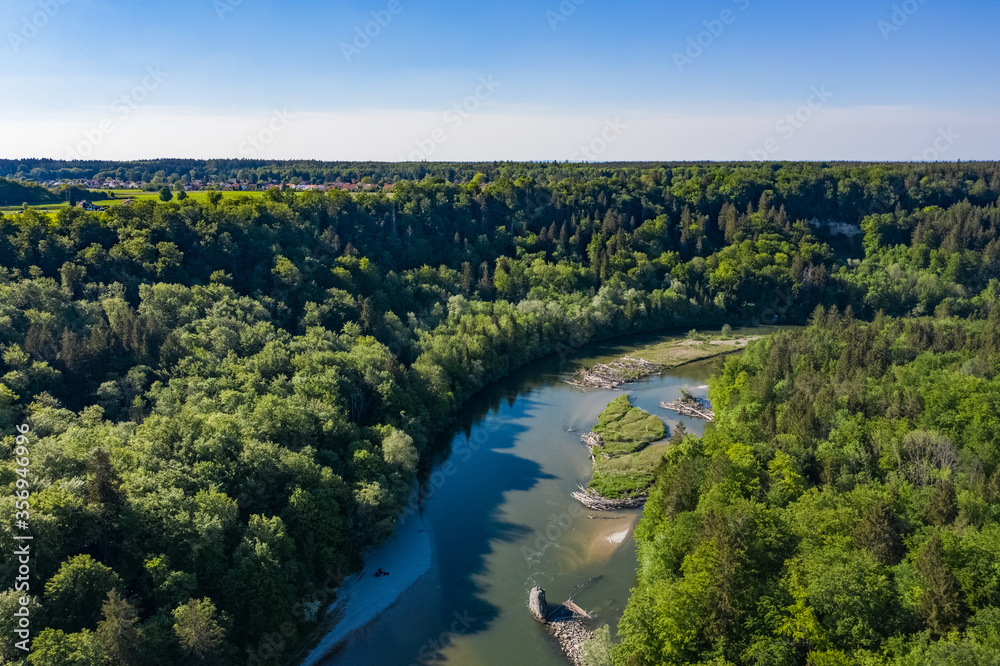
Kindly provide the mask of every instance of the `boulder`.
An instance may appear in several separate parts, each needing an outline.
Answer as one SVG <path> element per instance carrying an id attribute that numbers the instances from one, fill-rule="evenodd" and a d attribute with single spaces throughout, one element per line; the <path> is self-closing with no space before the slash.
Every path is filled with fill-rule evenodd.
<path id="1" fill-rule="evenodd" d="M 548 608 L 545 595 L 545 591 L 540 587 L 536 586 L 529 592 L 529 609 L 536 620 L 543 623 L 547 621 L 548 612 Z"/>

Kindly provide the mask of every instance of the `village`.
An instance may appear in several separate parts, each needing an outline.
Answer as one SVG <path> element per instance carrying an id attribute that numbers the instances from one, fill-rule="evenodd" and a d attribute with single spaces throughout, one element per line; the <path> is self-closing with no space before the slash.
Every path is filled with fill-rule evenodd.
<path id="1" fill-rule="evenodd" d="M 218 191 L 264 191 L 274 188 L 304 191 L 316 190 L 321 191 L 330 191 L 339 190 L 352 192 L 377 190 L 390 191 L 394 188 L 392 184 L 386 184 L 380 188 L 376 183 L 338 182 L 320 184 L 296 182 L 300 179 L 293 178 L 289 183 L 275 180 L 254 182 L 240 181 L 234 178 L 227 181 L 214 181 L 192 180 L 188 183 L 182 183 L 183 190 L 188 192 L 213 190 Z M 38 183 L 50 189 L 58 189 L 66 187 L 78 187 L 96 190 L 126 190 L 149 191 L 157 190 L 165 186 L 176 188 L 174 183 L 152 181 L 148 182 L 117 179 L 64 179 L 43 181 Z"/>

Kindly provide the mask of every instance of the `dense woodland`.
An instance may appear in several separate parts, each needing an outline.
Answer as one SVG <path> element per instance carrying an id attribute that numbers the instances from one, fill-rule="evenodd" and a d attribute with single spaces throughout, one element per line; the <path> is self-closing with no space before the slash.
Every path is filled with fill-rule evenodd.
<path id="1" fill-rule="evenodd" d="M 960 389 L 987 396 L 997 359 L 978 353 L 996 327 L 1000 289 L 1000 164 L 498 165 L 420 165 L 419 180 L 406 177 L 408 166 L 318 165 L 397 182 L 392 195 L 270 191 L 265 197 L 136 204 L 95 214 L 69 208 L 51 216 L 32 210 L 0 218 L 0 434 L 4 435 L 0 505 L 14 513 L 14 425 L 31 423 L 34 638 L 29 664 L 281 663 L 283 654 L 316 627 L 318 593 L 357 567 L 361 551 L 389 535 L 441 430 L 471 394 L 529 361 L 601 338 L 668 327 L 779 321 L 805 323 L 820 305 L 827 309 L 807 335 L 760 344 L 739 363 L 751 364 L 780 344 L 782 365 L 727 370 L 712 392 L 724 415 L 713 434 L 677 448 L 656 487 L 665 494 L 677 465 L 690 465 L 684 497 L 647 508 L 640 585 L 622 626 L 622 654 L 638 664 L 723 659 L 735 663 L 801 663 L 819 652 L 870 650 L 900 636 L 898 653 L 940 637 L 975 650 L 991 604 L 985 536 L 981 568 L 961 569 L 955 538 L 989 526 L 995 501 L 986 492 L 1000 462 L 986 412 L 972 411 L 975 433 L 924 414 L 930 368 L 968 378 Z M 906 592 L 892 625 L 851 643 L 814 604 L 811 573 L 828 566 L 822 557 L 862 557 L 853 540 L 833 555 L 812 553 L 788 511 L 809 495 L 839 506 L 841 493 L 883 493 L 904 547 L 884 569 L 887 605 Z M 870 429 L 882 403 L 896 410 L 885 417 L 891 432 L 951 442 L 954 464 L 925 468 L 922 485 L 861 452 L 842 428 Z M 940 537 L 937 577 L 960 582 L 962 607 L 931 627 L 918 609 L 928 568 L 917 562 L 933 535 Z M 707 609 L 725 603 L 706 629 L 666 635 L 674 609 L 656 596 L 663 588 L 701 584 Z M 959 511 L 951 522 L 919 523 L 919 501 L 949 480 Z M 0 524 L 0 580 L 14 580 L 12 526 Z M 741 569 L 750 540 L 760 538 L 761 576 Z M 0 592 L 0 623 L 8 636 L 18 594 Z M 742 582 L 746 577 L 774 607 L 749 609 Z M 777 632 L 784 617 L 816 618 L 818 628 Z M 680 519 L 686 531 L 661 552 Z M 21 657 L 4 642 L 0 660 Z M 283 626 L 280 644 L 261 642 Z M 937 316 L 941 321 L 883 318 Z M 857 322 L 879 318 L 878 330 Z M 732 538 L 730 551 L 711 549 Z M 968 404 L 986 410 L 987 397 Z"/>
<path id="2" fill-rule="evenodd" d="M 755 342 L 742 357 L 731 358 L 711 384 L 710 396 L 719 419 L 703 438 L 686 437 L 668 452 L 637 533 L 640 544 L 640 574 L 623 620 L 616 664 L 759 664 L 782 665 L 996 664 L 1000 650 L 1000 340 L 999 318 L 971 321 L 948 317 L 892 319 L 880 315 L 866 325 L 847 313 L 819 308 L 808 329 Z"/>

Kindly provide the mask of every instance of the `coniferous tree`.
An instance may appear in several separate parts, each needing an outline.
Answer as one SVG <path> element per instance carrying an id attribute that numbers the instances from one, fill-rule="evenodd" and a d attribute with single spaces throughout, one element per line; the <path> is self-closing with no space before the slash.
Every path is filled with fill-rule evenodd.
<path id="1" fill-rule="evenodd" d="M 882 502 L 877 502 L 866 509 L 861 520 L 851 535 L 856 545 L 867 550 L 878 560 L 883 564 L 890 566 L 897 565 L 905 552 L 902 536 L 902 527 L 899 520 L 889 505 Z"/>
<path id="2" fill-rule="evenodd" d="M 951 524 L 958 515 L 958 508 L 956 491 L 954 485 L 950 480 L 944 479 L 936 484 L 930 498 L 927 511 L 927 518 L 930 523 L 939 527 Z"/>
<path id="3" fill-rule="evenodd" d="M 919 599 L 918 610 L 927 628 L 939 636 L 944 635 L 962 624 L 965 613 L 965 606 L 961 586 L 944 561 L 943 543 L 939 533 L 935 533 L 924 545 L 916 561 L 916 566 L 924 582 L 923 590 Z"/>
<path id="4" fill-rule="evenodd" d="M 142 633 L 138 625 L 138 616 L 133 606 L 120 596 L 116 588 L 109 592 L 102 606 L 103 618 L 97 627 L 96 638 L 108 662 L 116 666 L 128 666 L 140 664 L 140 656 L 142 644 Z"/>

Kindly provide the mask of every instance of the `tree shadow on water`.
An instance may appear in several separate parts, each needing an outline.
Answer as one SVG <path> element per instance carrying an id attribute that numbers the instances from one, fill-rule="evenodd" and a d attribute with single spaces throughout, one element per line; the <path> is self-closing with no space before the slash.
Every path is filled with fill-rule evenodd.
<path id="1" fill-rule="evenodd" d="M 351 635 L 345 644 L 323 663 L 331 665 L 376 664 L 424 665 L 443 660 L 443 652 L 457 637 L 486 632 L 502 610 L 486 599 L 486 589 L 481 580 L 487 573 L 487 559 L 496 541 L 515 541 L 533 532 L 532 528 L 503 520 L 500 515 L 507 493 L 532 490 L 540 480 L 553 478 L 536 462 L 511 453 L 520 438 L 531 429 L 526 424 L 540 404 L 528 398 L 534 385 L 513 385 L 508 381 L 471 399 L 442 445 L 435 463 L 421 484 L 421 511 L 434 545 L 432 571 L 425 575 L 392 606 L 365 627 Z"/>

